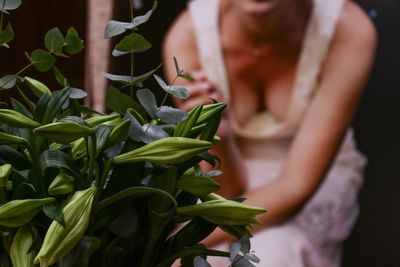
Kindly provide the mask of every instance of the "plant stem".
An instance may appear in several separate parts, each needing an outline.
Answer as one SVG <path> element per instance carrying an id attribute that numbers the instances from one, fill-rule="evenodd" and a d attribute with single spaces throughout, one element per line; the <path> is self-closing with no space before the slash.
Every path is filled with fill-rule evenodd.
<path id="1" fill-rule="evenodd" d="M 112 159 L 111 159 L 106 162 L 106 163 L 104 167 L 100 181 L 96 181 L 97 191 L 93 201 L 92 207 L 96 207 L 98 206 L 98 202 L 100 201 L 102 192 L 103 191 L 106 180 L 111 169 L 113 164 Z M 96 209 L 94 208 L 91 212 L 89 223 L 89 233 L 93 234 L 94 228 Z"/>
<path id="2" fill-rule="evenodd" d="M 39 156 L 35 154 L 33 149 L 29 143 L 28 142 L 24 142 L 24 144 L 26 147 L 30 155 L 34 169 L 35 176 L 34 174 L 33 178 L 34 176 L 34 183 L 37 190 L 39 190 L 40 195 L 43 197 L 47 196 L 46 195 L 46 192 L 43 180 L 43 173 L 39 160 Z"/>
<path id="3" fill-rule="evenodd" d="M 94 134 L 92 134 L 90 138 L 91 138 L 91 143 L 89 159 L 89 165 L 87 182 L 90 184 L 92 182 L 94 169 L 95 162 L 96 156 L 96 135 Z"/>
<path id="4" fill-rule="evenodd" d="M 160 105 L 157 109 L 157 112 L 160 111 L 161 107 L 163 106 L 166 101 L 168 96 L 168 92 L 166 92 L 164 97 Z M 181 70 L 181 72 L 177 74 L 173 81 L 169 86 L 167 90 L 168 91 L 170 91 L 171 88 L 174 84 L 178 78 L 179 76 L 182 72 Z M 145 131 L 146 132 L 148 131 L 151 125 L 151 123 L 149 123 L 149 124 Z"/>
<path id="5" fill-rule="evenodd" d="M 18 76 L 27 69 L 33 65 L 32 63 L 31 63 L 27 65 L 17 72 L 16 74 L 12 75 L 12 77 L 3 84 L 0 85 L 3 87 L 6 85 Z"/>

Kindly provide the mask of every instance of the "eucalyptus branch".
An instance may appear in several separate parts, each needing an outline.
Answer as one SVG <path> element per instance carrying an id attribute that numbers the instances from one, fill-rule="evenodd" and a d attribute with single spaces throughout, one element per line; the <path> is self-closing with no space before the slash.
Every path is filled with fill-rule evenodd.
<path id="1" fill-rule="evenodd" d="M 181 76 L 178 76 L 184 72 L 182 71 L 180 71 L 176 76 L 172 82 L 169 86 L 161 103 L 157 108 L 157 112 L 161 110 L 161 108 L 165 103 L 167 99 L 168 95 L 168 93 L 173 85 L 175 84 L 176 80 Z M 151 122 L 146 129 L 145 131 L 146 133 L 149 129 L 151 125 Z"/>
<path id="2" fill-rule="evenodd" d="M 17 72 L 16 74 L 12 75 L 12 77 L 8 79 L 5 83 L 0 86 L 4 86 L 3 87 L 6 85 L 22 73 L 33 65 L 33 63 L 31 63 L 27 65 Z"/>

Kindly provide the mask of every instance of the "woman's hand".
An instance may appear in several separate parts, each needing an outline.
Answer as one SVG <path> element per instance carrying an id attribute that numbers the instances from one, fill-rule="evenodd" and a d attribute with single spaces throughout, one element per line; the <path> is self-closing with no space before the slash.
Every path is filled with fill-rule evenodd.
<path id="1" fill-rule="evenodd" d="M 191 73 L 191 76 L 196 80 L 188 82 L 184 85 L 186 89 L 190 92 L 190 97 L 186 99 L 175 99 L 174 101 L 176 106 L 186 111 L 189 111 L 193 108 L 199 104 L 209 104 L 215 101 L 220 102 L 224 102 L 225 100 L 220 90 L 210 81 L 205 72 L 201 71 Z M 232 136 L 231 127 L 227 117 L 227 111 L 223 111 L 220 125 L 218 130 L 217 135 L 224 139 Z"/>
<path id="2" fill-rule="evenodd" d="M 213 100 L 220 102 L 224 100 L 222 94 L 208 78 L 205 72 L 201 71 L 191 73 L 191 76 L 196 80 L 190 81 L 185 84 L 184 85 L 190 93 L 190 97 L 186 99 L 177 99 L 174 101 L 177 106 L 182 109 L 186 111 L 190 110 L 199 104 L 208 104 L 213 102 Z"/>

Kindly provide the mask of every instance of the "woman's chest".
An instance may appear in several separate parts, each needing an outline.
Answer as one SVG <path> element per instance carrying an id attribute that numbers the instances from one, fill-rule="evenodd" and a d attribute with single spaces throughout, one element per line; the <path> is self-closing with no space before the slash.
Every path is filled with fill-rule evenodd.
<path id="1" fill-rule="evenodd" d="M 269 112 L 277 121 L 282 121 L 286 118 L 288 109 L 291 103 L 294 84 L 296 76 L 298 58 L 297 54 L 291 55 L 282 55 L 278 53 L 275 55 L 257 55 L 241 53 L 225 53 L 225 61 L 231 99 L 231 108 L 239 124 L 243 125 L 253 116 L 257 113 L 264 112 Z"/>

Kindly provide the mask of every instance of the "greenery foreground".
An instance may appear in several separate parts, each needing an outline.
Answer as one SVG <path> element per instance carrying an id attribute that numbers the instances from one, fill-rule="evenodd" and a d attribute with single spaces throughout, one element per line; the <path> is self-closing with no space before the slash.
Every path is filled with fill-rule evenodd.
<path id="1" fill-rule="evenodd" d="M 169 266 L 177 259 L 181 259 L 181 266 L 210 267 L 206 259 L 210 255 L 230 258 L 232 267 L 252 266 L 260 261 L 250 250 L 249 236 L 252 226 L 257 223 L 256 216 L 265 210 L 241 204 L 242 199 L 228 200 L 215 193 L 220 187 L 212 178 L 220 175 L 220 171 L 203 172 L 198 165 L 203 160 L 214 166 L 220 162 L 208 151 L 220 140 L 216 134 L 225 103 L 214 103 L 199 105 L 189 112 L 164 105 L 167 96 L 186 98 L 190 95 L 185 88 L 166 83 L 155 73 L 159 67 L 139 76 L 133 76 L 134 54 L 148 50 L 152 45 L 137 31 L 139 26 L 148 21 L 158 5 L 155 1 L 153 8 L 142 16 L 134 17 L 131 4 L 131 18 L 129 22 L 113 21 L 108 22 L 105 33 L 106 38 L 118 37 L 119 41 L 113 52 L 114 57 L 131 56 L 131 72 L 128 76 L 105 73 L 105 77 L 115 83 L 107 91 L 106 104 L 111 113 L 103 115 L 80 103 L 87 93 L 70 85 L 67 79 L 55 65 L 57 58 L 66 57 L 80 52 L 85 48 L 75 28 L 70 28 L 65 35 L 57 28 L 51 29 L 44 38 L 44 48 L 26 54 L 28 63 L 16 73 L 0 76 L 0 90 L 15 90 L 17 96 L 0 103 L 0 188 L 0 266 L 28 267 L 39 266 L 81 267 L 92 266 L 128 266 L 155 267 Z M 6 22 L 7 15 L 22 5 L 21 0 L 0 0 L 0 45 L 6 50 L 15 35 L 10 21 Z M 210 249 L 199 243 L 218 226 L 241 241 L 232 245 L 229 253 Z M 37 79 L 22 75 L 29 68 L 34 68 L 39 72 L 52 72 L 60 88 L 51 88 Z M 153 77 L 166 95 L 163 102 L 158 104 L 152 90 L 143 87 L 143 81 Z M 185 73 L 174 58 L 178 77 L 193 79 Z"/>

